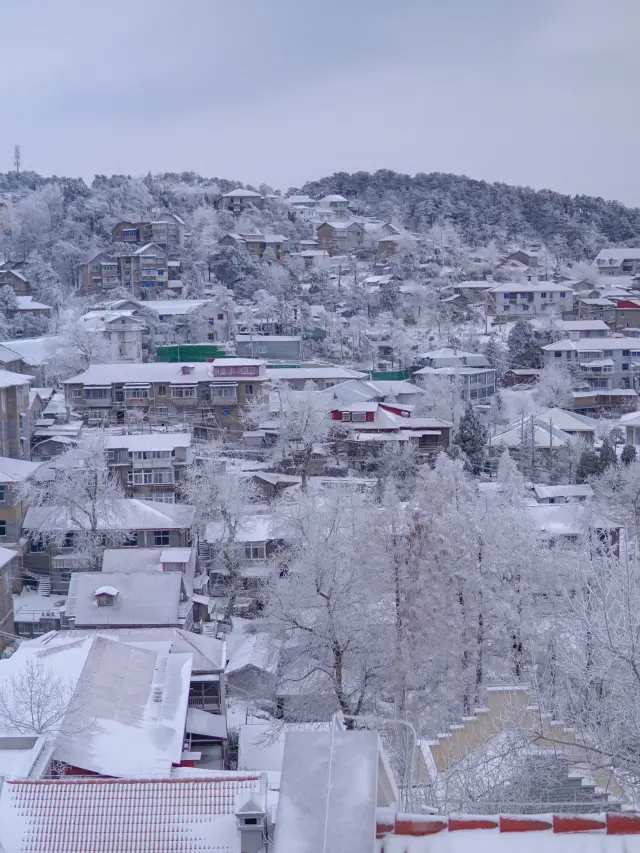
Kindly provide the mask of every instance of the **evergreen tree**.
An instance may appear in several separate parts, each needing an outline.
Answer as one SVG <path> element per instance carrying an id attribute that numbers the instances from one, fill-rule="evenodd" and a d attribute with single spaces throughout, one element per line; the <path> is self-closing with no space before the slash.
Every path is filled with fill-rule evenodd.
<path id="1" fill-rule="evenodd" d="M 488 437 L 488 432 L 477 416 L 471 404 L 467 403 L 466 410 L 460 421 L 458 428 L 454 436 L 453 441 L 467 457 L 474 473 L 478 473 L 483 458 Z"/>
<path id="2" fill-rule="evenodd" d="M 600 459 L 598 453 L 594 450 L 590 448 L 584 450 L 580 457 L 576 473 L 576 483 L 585 483 L 590 478 L 597 475 L 600 471 Z"/>
<path id="3" fill-rule="evenodd" d="M 608 437 L 605 437 L 599 450 L 599 469 L 601 473 L 611 466 L 615 466 L 617 463 L 617 454 Z"/>
<path id="4" fill-rule="evenodd" d="M 540 347 L 535 331 L 532 326 L 528 321 L 518 321 L 514 326 L 509 334 L 508 339 L 509 354 L 512 367 L 525 368 L 533 368 L 538 369 L 542 367 L 542 355 Z"/>
<path id="5" fill-rule="evenodd" d="M 626 444 L 622 451 L 620 459 L 623 465 L 630 466 L 636 459 L 637 453 L 636 449 L 634 445 Z"/>

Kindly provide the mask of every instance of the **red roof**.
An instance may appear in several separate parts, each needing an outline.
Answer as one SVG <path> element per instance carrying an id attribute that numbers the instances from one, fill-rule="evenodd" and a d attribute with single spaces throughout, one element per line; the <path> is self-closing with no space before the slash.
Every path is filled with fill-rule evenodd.
<path id="1" fill-rule="evenodd" d="M 221 778 L 143 780 L 99 779 L 49 780 L 6 782 L 0 799 L 0 836 L 8 853 L 119 853 L 160 853 L 164 851 L 219 853 L 239 849 L 239 838 L 235 824 L 236 794 L 259 789 L 259 777 L 247 776 Z"/>

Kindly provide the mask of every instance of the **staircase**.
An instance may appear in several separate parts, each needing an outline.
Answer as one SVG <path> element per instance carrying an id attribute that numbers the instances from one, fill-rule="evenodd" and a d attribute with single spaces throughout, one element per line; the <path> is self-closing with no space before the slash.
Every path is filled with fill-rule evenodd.
<path id="1" fill-rule="evenodd" d="M 47 596 L 51 596 L 51 582 L 50 578 L 46 577 L 41 579 L 38 584 L 37 591 L 38 595 Z"/>
<path id="2" fill-rule="evenodd" d="M 210 568 L 211 558 L 208 543 L 205 541 L 199 538 L 197 545 L 197 553 L 198 559 L 201 569 L 206 571 Z"/>

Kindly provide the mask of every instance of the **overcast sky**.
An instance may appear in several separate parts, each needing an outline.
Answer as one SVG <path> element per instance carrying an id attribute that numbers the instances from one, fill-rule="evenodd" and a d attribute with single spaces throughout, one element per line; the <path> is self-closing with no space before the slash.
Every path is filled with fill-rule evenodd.
<path id="1" fill-rule="evenodd" d="M 14 142 L 22 145 L 23 168 L 46 174 L 79 175 L 194 170 L 203 174 L 283 188 L 343 170 L 442 171 L 569 192 L 596 194 L 640 205 L 640 133 L 638 37 L 640 26 L 640 0 L 282 0 L 0 0 L 0 98 L 3 132 L 0 136 L 0 172 L 10 169 Z"/>

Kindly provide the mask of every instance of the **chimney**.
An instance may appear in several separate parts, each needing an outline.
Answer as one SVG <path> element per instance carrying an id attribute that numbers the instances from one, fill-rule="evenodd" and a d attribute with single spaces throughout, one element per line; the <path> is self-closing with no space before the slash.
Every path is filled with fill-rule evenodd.
<path id="1" fill-rule="evenodd" d="M 266 783 L 263 778 L 261 787 L 265 788 L 264 792 L 260 791 L 242 792 L 244 798 L 240 807 L 235 810 L 237 828 L 240 834 L 240 853 L 263 853 L 267 850 L 269 833 L 267 824 L 266 803 Z"/>

